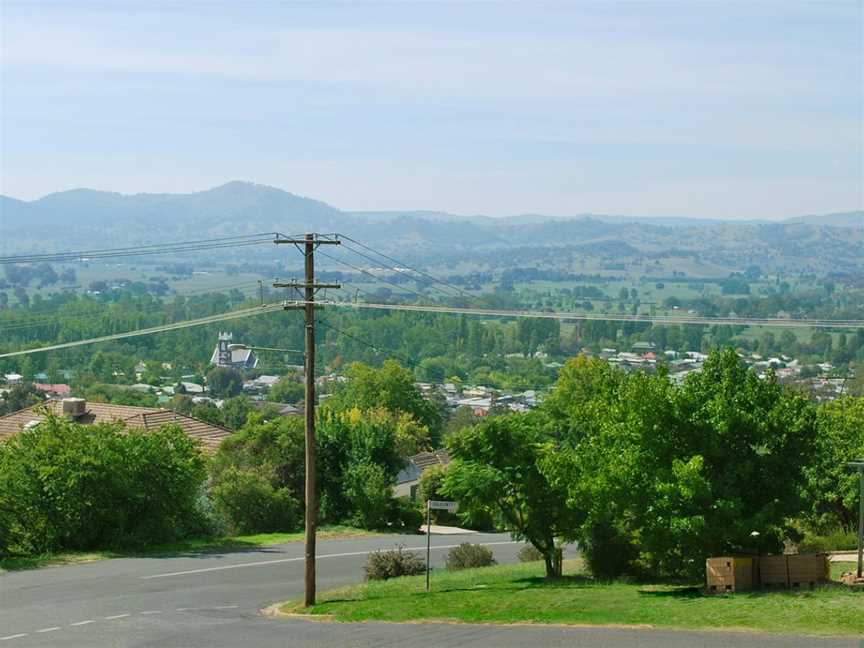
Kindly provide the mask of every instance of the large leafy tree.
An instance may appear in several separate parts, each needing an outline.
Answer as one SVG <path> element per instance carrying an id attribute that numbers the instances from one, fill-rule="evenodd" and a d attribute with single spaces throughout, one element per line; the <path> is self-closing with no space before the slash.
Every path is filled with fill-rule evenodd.
<path id="1" fill-rule="evenodd" d="M 859 490 L 858 474 L 845 465 L 851 461 L 864 459 L 864 398 L 848 397 L 822 405 L 819 409 L 817 418 L 819 431 L 815 459 L 807 467 L 807 492 L 810 504 L 808 520 L 815 528 L 826 531 L 839 527 L 848 532 L 853 531 L 857 523 Z"/>
<path id="2" fill-rule="evenodd" d="M 785 390 L 772 379 L 762 380 L 744 366 L 732 349 L 712 354 L 700 373 L 692 374 L 681 388 L 673 387 L 662 372 L 652 376 L 641 373 L 612 376 L 589 361 L 573 364 L 548 404 L 561 434 L 561 450 L 548 456 L 542 467 L 553 483 L 567 487 L 570 506 L 589 511 L 581 533 L 592 570 L 610 577 L 635 568 L 666 575 L 698 575 L 707 556 L 741 550 L 779 549 L 786 519 L 802 511 L 803 466 L 807 463 L 815 439 L 814 408 L 802 397 Z M 750 534 L 759 532 L 758 546 Z"/>
<path id="3" fill-rule="evenodd" d="M 322 518 L 333 521 L 349 521 L 368 528 L 381 527 L 390 522 L 389 515 L 392 511 L 392 491 L 398 473 L 405 465 L 404 450 L 399 446 L 406 441 L 399 436 L 406 431 L 403 416 L 380 408 L 363 411 L 357 408 L 345 411 L 323 408 L 317 422 L 318 444 L 318 459 Z M 425 432 L 425 428 L 417 427 L 421 431 Z"/>
<path id="4" fill-rule="evenodd" d="M 804 468 L 811 459 L 816 436 L 815 410 L 803 396 L 782 387 L 773 377 L 762 379 L 744 365 L 732 349 L 712 353 L 700 372 L 688 377 L 675 402 L 682 424 L 677 433 L 669 436 L 667 444 L 675 453 L 674 457 L 683 461 L 701 458 L 703 466 L 700 472 L 709 488 L 710 505 L 705 509 L 706 541 L 704 548 L 714 552 L 746 547 L 751 532 L 758 531 L 767 548 L 780 549 L 784 519 L 799 514 L 803 507 L 802 494 Z"/>
<path id="5" fill-rule="evenodd" d="M 472 427 L 464 428 L 448 437 L 447 446 L 452 458 L 444 481 L 443 492 L 460 503 L 464 515 L 479 516 L 491 513 L 517 539 L 527 540 L 544 556 L 547 578 L 561 574 L 560 555 L 556 548 L 556 541 L 574 539 L 582 519 L 581 512 L 568 504 L 566 491 L 549 480 L 540 467 L 543 457 L 554 450 L 554 443 L 543 417 L 537 414 L 514 414 L 497 417 Z"/>
<path id="6" fill-rule="evenodd" d="M 179 427 L 169 426 L 150 432 L 124 430 L 121 424 L 80 425 L 49 415 L 37 426 L 17 434 L 0 444 L 0 552 L 25 554 L 68 549 L 85 549 L 116 546 L 138 546 L 167 541 L 194 530 L 198 520 L 196 503 L 205 479 L 205 461 L 196 444 Z"/>
<path id="7" fill-rule="evenodd" d="M 419 423 L 425 426 L 435 438 L 439 432 L 441 425 L 441 415 L 435 404 L 425 399 L 415 384 L 413 374 L 393 360 L 387 360 L 380 369 L 360 363 L 351 364 L 345 373 L 347 380 L 328 401 L 328 406 L 335 410 L 349 410 L 355 408 L 366 411 L 378 408 L 383 408 L 392 412 L 401 412 L 409 414 Z"/>
<path id="8" fill-rule="evenodd" d="M 243 379 L 239 372 L 226 367 L 215 367 L 207 373 L 207 383 L 211 393 L 216 396 L 225 397 L 230 397 L 238 395 L 242 391 Z"/>
<path id="9" fill-rule="evenodd" d="M 294 498 L 302 501 L 304 493 L 305 468 L 304 445 L 304 423 L 302 417 L 291 416 L 287 417 L 279 416 L 267 418 L 265 414 L 252 412 L 248 417 L 245 425 L 236 433 L 223 441 L 212 461 L 211 473 L 216 484 L 221 483 L 229 471 L 255 472 L 274 489 L 287 488 Z"/>

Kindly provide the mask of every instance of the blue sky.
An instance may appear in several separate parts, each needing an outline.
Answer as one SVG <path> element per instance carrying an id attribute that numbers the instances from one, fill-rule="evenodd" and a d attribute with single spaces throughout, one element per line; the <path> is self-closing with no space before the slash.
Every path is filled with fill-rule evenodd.
<path id="1" fill-rule="evenodd" d="M 237 178 L 272 185 L 350 210 L 428 209 L 495 215 L 524 213 L 666 215 L 736 218 L 768 218 L 864 208 L 864 67 L 862 2 L 646 2 L 506 2 L 444 3 L 396 2 L 103 2 L 3 2 L 0 24 L 0 193 L 26 199 L 81 186 L 127 193 L 197 191 Z"/>

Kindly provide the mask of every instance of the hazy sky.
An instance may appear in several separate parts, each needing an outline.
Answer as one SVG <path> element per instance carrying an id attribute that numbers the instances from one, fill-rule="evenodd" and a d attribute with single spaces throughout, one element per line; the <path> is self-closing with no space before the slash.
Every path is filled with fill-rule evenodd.
<path id="1" fill-rule="evenodd" d="M 0 118 L 0 193 L 26 199 L 69 188 L 86 187 L 131 193 L 199 191 L 237 178 L 272 185 L 347 209 L 430 209 L 498 215 L 532 212 L 565 215 L 585 213 L 767 218 L 862 208 L 864 197 L 863 2 L 721 2 L 706 0 L 671 2 L 440 3 L 360 2 L 334 3 L 260 2 L 0 2 L 2 30 Z"/>

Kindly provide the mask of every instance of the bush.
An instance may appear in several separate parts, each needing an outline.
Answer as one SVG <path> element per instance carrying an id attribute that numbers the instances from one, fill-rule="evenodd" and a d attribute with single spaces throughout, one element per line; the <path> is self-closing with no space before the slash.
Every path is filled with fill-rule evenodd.
<path id="1" fill-rule="evenodd" d="M 274 488 L 266 478 L 254 471 L 229 468 L 220 476 L 220 482 L 211 490 L 216 511 L 224 517 L 232 533 L 247 534 L 294 530 L 298 522 L 298 514 L 299 504 L 287 488 Z"/>
<path id="2" fill-rule="evenodd" d="M 524 563 L 529 562 L 537 562 L 543 560 L 543 556 L 540 551 L 530 544 L 525 544 L 520 550 L 517 555 L 519 561 Z"/>
<path id="3" fill-rule="evenodd" d="M 390 529 L 399 529 L 406 533 L 419 533 L 421 525 L 424 523 L 424 515 L 416 503 L 407 498 L 391 498 L 390 503 L 390 511 L 388 515 Z"/>
<path id="4" fill-rule="evenodd" d="M 390 478 L 385 469 L 380 465 L 369 462 L 352 465 L 348 468 L 345 475 L 344 493 L 353 511 L 350 521 L 352 525 L 368 529 L 376 529 L 385 528 L 390 520 L 389 515 L 393 507 L 392 487 Z"/>
<path id="5" fill-rule="evenodd" d="M 205 479 L 204 461 L 196 444 L 177 426 L 167 426 L 156 432 L 125 431 L 121 424 L 79 425 L 49 415 L 40 425 L 20 433 L 0 444 L 0 553 L 24 555 L 71 549 L 83 550 L 108 547 L 137 547 L 171 541 L 181 536 L 182 530 L 194 524 L 197 498 Z"/>
<path id="6" fill-rule="evenodd" d="M 589 530 L 589 536 L 583 548 L 583 553 L 586 564 L 593 575 L 599 579 L 610 580 L 615 579 L 631 571 L 638 552 L 624 532 L 610 524 L 602 522 L 597 522 Z"/>
<path id="7" fill-rule="evenodd" d="M 805 533 L 804 538 L 798 545 L 799 552 L 804 553 L 821 553 L 842 550 L 852 550 L 857 548 L 857 532 L 852 531 L 848 532 L 838 528 L 831 531 L 823 535 Z"/>
<path id="8" fill-rule="evenodd" d="M 395 550 L 377 551 L 369 554 L 364 569 L 366 580 L 384 580 L 397 577 L 424 573 L 426 568 L 425 562 L 418 554 L 404 549 L 404 545 L 399 545 Z"/>
<path id="9" fill-rule="evenodd" d="M 490 566 L 496 563 L 494 559 L 492 550 L 487 547 L 477 544 L 463 543 L 449 550 L 446 562 L 448 571 L 455 571 L 465 569 Z"/>

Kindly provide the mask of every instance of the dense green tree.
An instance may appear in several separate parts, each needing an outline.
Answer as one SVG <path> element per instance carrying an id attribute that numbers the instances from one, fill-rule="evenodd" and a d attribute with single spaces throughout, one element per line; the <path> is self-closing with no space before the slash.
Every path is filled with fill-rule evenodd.
<path id="1" fill-rule="evenodd" d="M 13 385 L 0 402 L 0 415 L 11 413 L 35 405 L 44 401 L 45 395 L 38 391 L 32 383 L 21 383 L 23 384 Z"/>
<path id="2" fill-rule="evenodd" d="M 566 490 L 553 484 L 540 469 L 543 457 L 554 450 L 554 443 L 541 416 L 537 414 L 515 414 L 499 417 L 462 430 L 448 437 L 447 446 L 452 459 L 444 483 L 443 492 L 461 505 L 460 515 L 469 516 L 491 515 L 517 539 L 527 540 L 544 556 L 547 577 L 555 577 L 561 574 L 560 554 L 556 547 L 556 541 L 574 540 L 582 520 L 582 512 L 568 505 Z"/>
<path id="3" fill-rule="evenodd" d="M 281 403 L 294 404 L 304 399 L 304 385 L 302 381 L 292 376 L 285 376 L 273 385 L 267 394 L 267 400 L 272 402 Z"/>
<path id="4" fill-rule="evenodd" d="M 845 465 L 851 461 L 864 459 L 864 398 L 847 397 L 823 405 L 819 408 L 817 417 L 818 433 L 814 458 L 807 466 L 807 493 L 810 504 L 808 522 L 819 531 L 826 532 L 838 527 L 847 532 L 853 531 L 857 524 L 859 490 L 858 473 Z"/>
<path id="5" fill-rule="evenodd" d="M 210 402 L 195 403 L 191 410 L 190 415 L 197 419 L 218 425 L 222 425 L 224 424 L 222 412 L 214 403 Z"/>
<path id="6" fill-rule="evenodd" d="M 216 510 L 227 520 L 230 532 L 237 534 L 246 534 L 294 531 L 299 521 L 298 511 L 300 505 L 287 487 L 275 488 L 265 476 L 254 470 L 242 470 L 232 467 L 222 473 L 218 482 L 214 484 L 211 493 Z"/>
<path id="7" fill-rule="evenodd" d="M 400 450 L 399 435 L 399 416 L 382 409 L 362 411 L 356 408 L 348 411 L 335 411 L 325 407 L 321 412 L 317 425 L 319 448 L 318 454 L 322 518 L 335 522 L 349 520 L 365 526 L 379 526 L 386 520 L 380 516 L 385 509 L 393 511 L 392 492 L 398 472 L 405 466 L 404 450 Z"/>
<path id="8" fill-rule="evenodd" d="M 553 482 L 567 487 L 571 505 L 590 510 L 582 534 L 589 560 L 613 573 L 633 568 L 630 562 L 659 575 L 698 574 L 706 556 L 754 549 L 751 532 L 759 531 L 761 548 L 777 550 L 784 535 L 784 521 L 802 511 L 803 468 L 808 461 L 815 437 L 814 410 L 804 398 L 781 388 L 773 379 L 762 380 L 746 368 L 732 350 L 712 354 L 700 372 L 690 375 L 681 389 L 674 388 L 663 375 L 632 374 L 616 381 L 597 381 L 598 368 L 584 364 L 585 378 L 568 377 L 580 388 L 569 390 L 573 394 L 584 394 L 581 406 L 571 403 L 562 423 L 562 447 L 544 466 Z M 590 552 L 612 545 L 628 560 L 603 564 L 604 555 Z M 562 409 L 553 398 L 553 415 L 560 418 Z"/>
<path id="9" fill-rule="evenodd" d="M 303 501 L 305 476 L 304 455 L 304 420 L 296 416 L 267 418 L 261 413 L 252 413 L 247 419 L 246 424 L 236 433 L 223 441 L 212 461 L 212 477 L 217 484 L 222 480 L 222 473 L 232 468 L 242 472 L 253 471 L 260 475 L 276 490 L 287 488 L 295 499 Z"/>
<path id="10" fill-rule="evenodd" d="M 226 427 L 232 430 L 237 430 L 245 425 L 249 414 L 254 411 L 252 404 L 248 397 L 241 395 L 225 400 L 221 409 L 221 414 L 222 424 Z"/>
<path id="11" fill-rule="evenodd" d="M 365 410 L 384 408 L 392 412 L 403 412 L 409 414 L 419 423 L 425 426 L 434 436 L 440 430 L 441 416 L 434 404 L 425 399 L 415 384 L 412 373 L 393 360 L 386 360 L 380 369 L 359 363 L 351 364 L 345 373 L 347 379 L 327 402 L 329 408 L 335 410 L 350 410 L 354 408 Z"/>
<path id="12" fill-rule="evenodd" d="M 462 406 L 457 408 L 447 420 L 443 428 L 442 435 L 445 440 L 448 436 L 461 430 L 466 427 L 472 426 L 479 422 L 480 418 L 475 415 L 473 409 L 468 406 Z"/>
<path id="13" fill-rule="evenodd" d="M 213 367 L 207 374 L 207 385 L 212 395 L 219 397 L 230 397 L 238 395 L 242 391 L 243 379 L 239 372 L 225 367 Z"/>
<path id="14" fill-rule="evenodd" d="M 205 462 L 195 442 L 176 426 L 167 426 L 157 431 L 126 431 L 121 424 L 80 425 L 57 417 L 49 416 L 35 428 L 23 431 L 0 444 L 0 511 L 5 512 L 0 526 L 6 527 L 0 538 L 0 553 L 36 553 L 66 549 L 87 549 L 116 546 L 139 546 L 167 541 L 198 529 L 197 501 L 205 480 Z"/>

